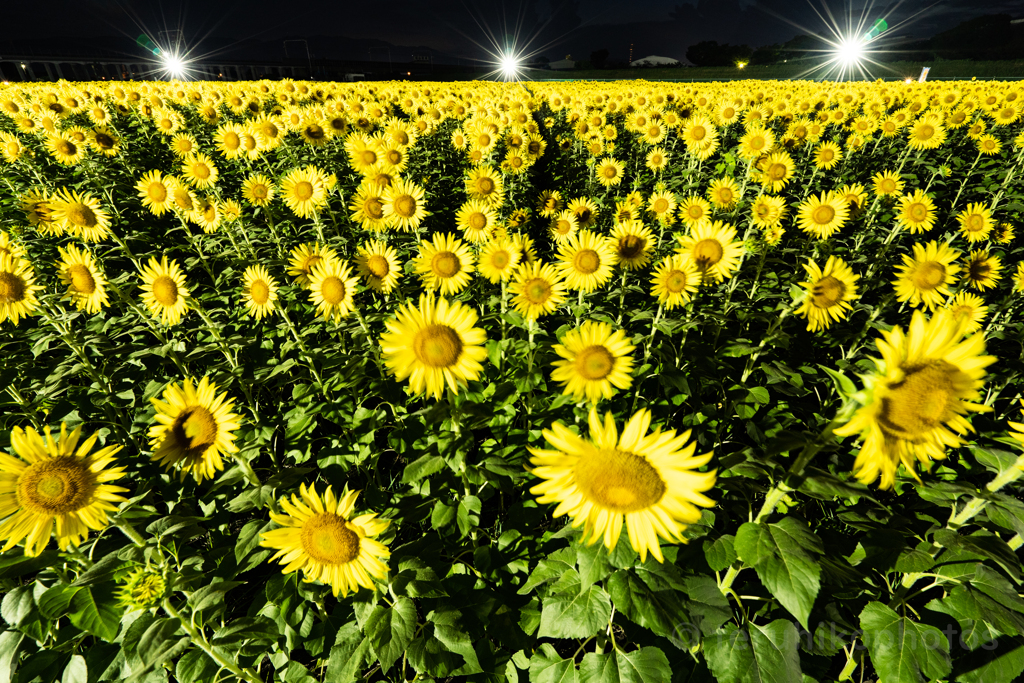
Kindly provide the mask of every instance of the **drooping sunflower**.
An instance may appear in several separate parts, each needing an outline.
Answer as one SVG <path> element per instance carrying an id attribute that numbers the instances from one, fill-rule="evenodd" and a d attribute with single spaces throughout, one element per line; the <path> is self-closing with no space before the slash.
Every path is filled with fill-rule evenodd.
<path id="1" fill-rule="evenodd" d="M 716 208 L 725 209 L 732 207 L 739 199 L 739 186 L 733 178 L 726 176 L 712 181 L 707 192 L 707 198 Z"/>
<path id="2" fill-rule="evenodd" d="M 181 384 L 171 383 L 165 388 L 161 400 L 154 397 L 150 399 L 156 411 L 154 418 L 156 423 L 150 427 L 148 434 L 152 451 L 151 460 L 171 469 L 178 469 L 181 480 L 190 475 L 198 482 L 215 477 L 217 472 L 224 469 L 222 455 L 237 451 L 234 431 L 240 427 L 240 416 L 232 412 L 234 401 L 224 392 L 217 394 L 218 386 L 204 376 L 197 385 L 188 377 Z"/>
<path id="3" fill-rule="evenodd" d="M 946 302 L 945 308 L 949 309 L 954 319 L 964 325 L 964 334 L 969 335 L 980 329 L 982 321 L 987 317 L 988 309 L 983 299 L 973 294 L 966 292 L 959 292 Z"/>
<path id="4" fill-rule="evenodd" d="M 423 219 L 429 215 L 424 198 L 424 190 L 411 181 L 403 180 L 397 180 L 384 190 L 383 199 L 383 206 L 384 220 L 390 227 L 405 231 L 414 231 L 418 229 Z"/>
<path id="5" fill-rule="evenodd" d="M 899 212 L 897 216 L 897 222 L 913 234 L 925 232 L 932 229 L 936 216 L 935 206 L 930 197 L 921 190 L 916 190 L 912 193 L 904 195 L 899 198 Z"/>
<path id="6" fill-rule="evenodd" d="M 108 213 L 101 208 L 99 200 L 86 193 L 82 193 L 64 188 L 56 192 L 49 200 L 50 219 L 60 224 L 67 233 L 88 242 L 98 242 L 109 234 L 110 223 Z"/>
<path id="7" fill-rule="evenodd" d="M 293 249 L 290 253 L 290 265 L 288 274 L 294 278 L 296 283 L 305 288 L 309 286 L 311 273 L 314 266 L 322 260 L 337 259 L 337 254 L 334 249 L 325 246 L 318 243 L 304 243 Z"/>
<path id="8" fill-rule="evenodd" d="M 432 241 L 422 240 L 419 255 L 413 262 L 414 270 L 420 277 L 424 287 L 431 290 L 438 289 L 443 296 L 455 294 L 463 290 L 471 282 L 471 275 L 475 270 L 472 253 L 467 244 L 451 233 L 434 233 Z"/>
<path id="9" fill-rule="evenodd" d="M 595 175 L 598 182 L 605 187 L 611 187 L 619 185 L 622 181 L 624 170 L 623 164 L 610 156 L 599 161 L 595 166 Z"/>
<path id="10" fill-rule="evenodd" d="M 803 266 L 808 275 L 808 280 L 799 284 L 805 288 L 805 296 L 799 308 L 794 313 L 808 319 L 808 331 L 814 332 L 828 328 L 833 321 L 837 322 L 845 319 L 848 311 L 852 308 L 850 301 L 857 297 L 857 282 L 859 278 L 842 259 L 831 255 L 822 269 L 811 260 Z"/>
<path id="11" fill-rule="evenodd" d="M 960 231 L 969 242 L 977 242 L 986 240 L 995 226 L 992 219 L 990 209 L 983 203 L 971 203 L 962 211 L 957 216 Z"/>
<path id="12" fill-rule="evenodd" d="M 846 201 L 849 208 L 851 218 L 860 216 L 866 208 L 867 192 L 862 184 L 848 184 L 834 191 Z"/>
<path id="13" fill-rule="evenodd" d="M 287 206 L 300 218 L 312 218 L 326 202 L 326 190 L 318 174 L 309 169 L 303 168 L 292 170 L 280 180 L 281 197 Z"/>
<path id="14" fill-rule="evenodd" d="M 576 219 L 580 228 L 589 228 L 596 224 L 600 207 L 590 198 L 585 196 L 579 197 L 568 202 L 567 209 L 572 212 Z"/>
<path id="15" fill-rule="evenodd" d="M 359 247 L 355 259 L 356 268 L 368 287 L 385 294 L 390 293 L 397 283 L 402 274 L 397 251 L 392 247 L 382 242 L 376 240 L 372 240 Z"/>
<path id="16" fill-rule="evenodd" d="M 251 265 L 243 272 L 242 289 L 243 301 L 249 315 L 257 320 L 260 320 L 274 311 L 276 307 L 278 285 L 265 266 L 261 265 Z"/>
<path id="17" fill-rule="evenodd" d="M 118 155 L 121 149 L 120 144 L 120 138 L 111 130 L 105 126 L 97 126 L 89 132 L 89 145 L 97 152 L 108 157 L 113 157 Z"/>
<path id="18" fill-rule="evenodd" d="M 509 280 L 518 266 L 522 255 L 512 240 L 506 237 L 493 239 L 488 242 L 481 248 L 478 259 L 478 272 L 492 283 Z"/>
<path id="19" fill-rule="evenodd" d="M 561 193 L 557 190 L 543 190 L 538 199 L 537 211 L 540 216 L 547 218 L 551 217 L 563 210 L 564 206 Z"/>
<path id="20" fill-rule="evenodd" d="M 617 265 L 628 270 L 638 270 L 646 267 L 651 259 L 651 252 L 656 246 L 656 240 L 651 230 L 639 221 L 624 222 L 614 227 L 610 236 L 615 243 L 615 249 L 619 260 Z"/>
<path id="21" fill-rule="evenodd" d="M 1015 239 L 1015 226 L 1010 223 L 1000 223 L 996 238 L 997 242 L 1004 245 L 1009 244 Z"/>
<path id="22" fill-rule="evenodd" d="M 509 287 L 513 305 L 526 319 L 535 320 L 541 316 L 550 314 L 563 304 L 566 298 L 566 285 L 560 273 L 553 265 L 535 261 L 522 263 L 515 273 L 514 278 Z"/>
<path id="23" fill-rule="evenodd" d="M 932 311 L 943 302 L 943 298 L 950 294 L 949 286 L 955 283 L 960 267 L 954 263 L 961 253 L 945 244 L 940 245 L 934 240 L 926 244 L 913 244 L 913 256 L 903 254 L 903 265 L 897 270 L 897 279 L 893 281 L 899 302 L 908 301 L 913 307 L 922 304 Z"/>
<path id="24" fill-rule="evenodd" d="M 105 288 L 105 278 L 97 266 L 94 258 L 89 252 L 70 243 L 65 247 L 58 247 L 60 259 L 56 264 L 58 275 L 68 290 L 62 298 L 72 300 L 78 309 L 93 314 L 109 303 Z"/>
<path id="25" fill-rule="evenodd" d="M 44 552 L 55 530 L 59 548 L 65 551 L 84 542 L 90 529 L 99 530 L 108 525 L 108 512 L 116 510 L 118 504 L 126 499 L 119 494 L 129 490 L 108 483 L 123 477 L 125 468 L 110 466 L 121 446 L 111 445 L 91 453 L 99 437 L 94 434 L 81 443 L 82 426 L 69 433 L 66 423 L 61 423 L 60 436 L 55 440 L 48 425 L 40 435 L 34 428 L 15 427 L 11 434 L 11 454 L 0 453 L 0 518 L 5 518 L 0 528 L 0 540 L 7 541 L 0 552 L 6 552 L 24 540 L 24 555 L 36 556 Z"/>
<path id="26" fill-rule="evenodd" d="M 651 278 L 651 293 L 666 310 L 671 310 L 689 302 L 701 283 L 701 276 L 696 264 L 688 255 L 676 254 L 666 257 L 658 263 Z"/>
<path id="27" fill-rule="evenodd" d="M 484 243 L 489 239 L 498 219 L 497 213 L 488 203 L 478 200 L 468 200 L 458 211 L 456 215 L 456 226 L 461 229 L 466 240 L 473 243 Z"/>
<path id="28" fill-rule="evenodd" d="M 829 238 L 844 227 L 849 217 L 849 207 L 844 198 L 837 195 L 831 191 L 827 191 L 818 196 L 812 195 L 797 207 L 797 219 L 800 229 L 818 239 L 824 240 Z"/>
<path id="29" fill-rule="evenodd" d="M 763 229 L 778 225 L 785 216 L 787 212 L 785 197 L 762 194 L 753 200 L 750 207 L 752 224 Z"/>
<path id="30" fill-rule="evenodd" d="M 178 264 L 164 255 L 159 262 L 152 256 L 147 265 L 142 268 L 140 275 L 142 279 L 142 292 L 141 297 L 146 307 L 155 318 L 168 325 L 177 325 L 189 308 L 187 301 L 190 292 L 186 286 L 184 274 Z"/>
<path id="31" fill-rule="evenodd" d="M 261 533 L 260 546 L 277 550 L 271 561 L 280 559 L 285 575 L 302 569 L 304 582 L 318 581 L 330 586 L 335 597 L 344 597 L 363 588 L 374 589 L 374 579 L 385 579 L 388 572 L 387 561 L 390 556 L 389 548 L 373 538 L 384 532 L 391 522 L 377 518 L 376 512 L 352 517 L 358 492 L 345 488 L 340 498 L 336 498 L 329 485 L 322 498 L 312 486 L 301 485 L 298 496 L 282 497 L 278 503 L 285 514 L 271 513 L 271 520 L 282 527 Z"/>
<path id="32" fill-rule="evenodd" d="M 533 474 L 546 481 L 530 488 L 541 504 L 558 502 L 554 516 L 570 514 L 574 528 L 584 526 L 583 539 L 591 545 L 601 539 L 607 549 L 614 550 L 625 523 L 631 545 L 645 562 L 648 552 L 660 562 L 664 561 L 658 537 L 671 542 L 684 542 L 682 530 L 701 519 L 700 507 L 711 507 L 715 503 L 703 494 L 715 485 L 717 471 L 699 472 L 711 460 L 712 453 L 695 456 L 695 444 L 688 444 L 690 431 L 677 436 L 674 430 L 663 432 L 658 428 L 649 434 L 651 415 L 645 408 L 634 414 L 619 434 L 612 412 L 605 413 L 603 423 L 594 408 L 589 416 L 590 439 L 581 438 L 558 421 L 542 433 L 553 450 L 530 448 Z"/>
<path id="33" fill-rule="evenodd" d="M 485 331 L 475 326 L 478 318 L 475 310 L 459 302 L 436 297 L 431 293 L 421 295 L 418 305 L 406 304 L 400 307 L 395 317 L 385 322 L 388 331 L 379 339 L 385 364 L 400 382 L 408 378 L 410 391 L 416 395 L 424 394 L 440 399 L 446 387 L 454 394 L 469 381 L 477 379 L 482 371 L 481 361 L 487 357 Z"/>
<path id="34" fill-rule="evenodd" d="M 154 215 L 160 216 L 167 212 L 171 203 L 170 191 L 163 179 L 161 171 L 153 170 L 143 175 L 135 187 L 142 202 Z"/>
<path id="35" fill-rule="evenodd" d="M 736 241 L 737 234 L 733 225 L 720 221 L 716 221 L 692 226 L 688 235 L 680 237 L 680 246 L 676 249 L 677 253 L 688 256 L 695 264 L 702 276 L 702 284 L 708 285 L 721 282 L 730 277 L 739 266 L 743 248 L 742 242 Z"/>
<path id="36" fill-rule="evenodd" d="M 496 208 L 500 207 L 504 200 L 504 190 L 501 176 L 493 169 L 487 166 L 477 166 L 469 171 L 465 179 L 465 188 L 469 198 L 484 201 Z"/>
<path id="37" fill-rule="evenodd" d="M 244 180 L 241 186 L 241 191 L 242 197 L 249 205 L 260 207 L 266 207 L 273 199 L 275 195 L 275 187 L 273 181 L 265 175 L 257 173 L 250 176 Z"/>
<path id="38" fill-rule="evenodd" d="M 827 141 L 819 144 L 815 149 L 813 155 L 815 167 L 820 170 L 829 170 L 836 166 L 842 158 L 842 152 L 838 144 L 832 141 Z"/>
<path id="39" fill-rule="evenodd" d="M 984 335 L 976 334 L 964 338 L 964 325 L 947 309 L 939 309 L 929 321 L 921 310 L 915 311 L 907 332 L 896 326 L 875 342 L 883 358 L 873 360 L 878 371 L 865 377 L 865 389 L 856 396 L 860 406 L 847 424 L 835 430 L 837 436 L 859 436 L 862 444 L 853 467 L 857 477 L 865 485 L 879 480 L 880 489 L 892 489 L 900 463 L 917 480 L 915 464 L 944 459 L 946 447 L 957 447 L 963 444 L 962 435 L 974 430 L 964 416 L 970 412 L 988 412 L 991 408 L 979 403 L 985 368 L 997 359 L 986 355 Z"/>
<path id="40" fill-rule="evenodd" d="M 588 230 L 581 230 L 559 247 L 557 267 L 562 273 L 569 288 L 591 293 L 609 280 L 618 261 L 614 241 Z"/>
<path id="41" fill-rule="evenodd" d="M 964 264 L 964 271 L 963 280 L 976 290 L 983 291 L 994 287 L 1001 278 L 1002 263 L 1000 257 L 990 255 L 987 249 L 971 251 Z"/>
<path id="42" fill-rule="evenodd" d="M 710 203 L 701 197 L 694 195 L 690 195 L 682 200 L 679 206 L 678 213 L 682 221 L 689 227 L 705 223 L 710 221 L 711 209 Z"/>
<path id="43" fill-rule="evenodd" d="M 603 398 L 609 399 L 619 390 L 626 390 L 632 383 L 633 359 L 631 355 L 635 348 L 628 340 L 623 330 L 613 330 L 611 324 L 595 321 L 586 321 L 578 328 L 569 331 L 559 339 L 559 343 L 554 345 L 553 350 L 563 359 L 553 362 L 555 369 L 552 373 L 552 380 L 563 385 L 563 395 L 573 395 L 576 401 L 588 400 L 595 404 Z"/>
<path id="44" fill-rule="evenodd" d="M 902 191 L 905 184 L 898 173 L 893 171 L 883 171 L 875 174 L 872 178 L 874 189 L 876 196 L 890 196 L 899 195 Z"/>

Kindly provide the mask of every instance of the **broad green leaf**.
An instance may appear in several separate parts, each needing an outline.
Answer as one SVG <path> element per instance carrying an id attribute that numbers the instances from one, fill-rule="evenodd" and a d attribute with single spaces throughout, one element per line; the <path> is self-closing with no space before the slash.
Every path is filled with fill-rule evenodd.
<path id="1" fill-rule="evenodd" d="M 529 683 L 578 683 L 580 679 L 579 672 L 572 659 L 563 659 L 549 643 L 543 643 L 530 659 L 529 674 Z"/>
<path id="2" fill-rule="evenodd" d="M 193 612 L 199 612 L 208 609 L 214 608 L 224 603 L 225 594 L 233 588 L 244 584 L 244 582 L 234 581 L 218 581 L 220 582 L 210 584 L 203 586 L 194 592 L 189 598 L 189 602 L 192 606 Z"/>
<path id="3" fill-rule="evenodd" d="M 212 681 L 220 669 L 220 665 L 215 662 L 202 650 L 196 649 L 187 652 L 178 659 L 175 668 L 175 677 L 182 683 L 206 683 L 206 681 Z"/>
<path id="4" fill-rule="evenodd" d="M 554 552 L 546 558 L 540 561 L 528 578 L 525 584 L 518 590 L 519 594 L 525 595 L 530 593 L 539 585 L 560 578 L 568 572 L 575 572 L 576 556 L 575 550 L 570 548 Z"/>
<path id="5" fill-rule="evenodd" d="M 422 479 L 442 470 L 446 464 L 444 458 L 433 454 L 427 454 L 408 464 L 403 471 L 402 483 L 407 484 L 414 483 Z"/>
<path id="6" fill-rule="evenodd" d="M 608 594 L 598 586 L 592 586 L 582 589 L 578 574 L 567 581 L 560 582 L 562 590 L 542 600 L 541 618 L 538 633 L 538 637 L 567 638 L 584 638 L 594 635 L 601 627 L 607 627 L 611 612 L 611 600 Z"/>
<path id="7" fill-rule="evenodd" d="M 924 683 L 931 680 L 945 677 L 951 670 L 948 641 L 942 631 L 934 627 L 915 622 L 909 618 L 900 616 L 890 608 L 878 602 L 871 602 L 860 613 L 860 624 L 873 667 L 885 683 Z"/>
<path id="8" fill-rule="evenodd" d="M 33 574 L 44 568 L 52 566 L 60 560 L 60 554 L 54 550 L 47 550 L 37 556 L 32 557 L 21 554 L 11 553 L 0 556 L 0 579 L 15 578 L 29 574 Z"/>
<path id="9" fill-rule="evenodd" d="M 117 634 L 123 609 L 116 596 L 114 584 L 99 584 L 86 587 L 76 592 L 72 598 L 70 604 L 69 617 L 73 625 L 106 641 L 112 641 Z"/>
<path id="10" fill-rule="evenodd" d="M 619 678 L 622 683 L 659 683 L 672 679 L 672 672 L 667 657 L 659 648 L 647 646 L 630 652 L 615 651 L 615 660 Z"/>
<path id="11" fill-rule="evenodd" d="M 417 617 L 415 605 L 411 599 L 400 595 L 391 607 L 376 606 L 371 613 L 363 630 L 370 641 L 373 652 L 380 661 L 382 670 L 387 672 L 412 641 L 417 627 Z"/>
<path id="12" fill-rule="evenodd" d="M 61 683 L 87 683 L 88 679 L 88 671 L 85 658 L 81 655 L 73 655 L 63 671 L 61 679 Z"/>
<path id="13" fill-rule="evenodd" d="M 973 580 L 956 586 L 944 598 L 937 598 L 925 605 L 929 609 L 953 616 L 963 626 L 967 620 L 980 620 L 991 624 L 1000 632 L 1011 635 L 1016 635 L 1024 632 L 1024 602 L 1004 577 L 979 563 Z"/>
<path id="14" fill-rule="evenodd" d="M 9 683 L 12 679 L 12 670 L 16 661 L 17 661 L 19 648 L 26 635 L 15 631 L 3 631 L 0 635 L 0 683 Z"/>
<path id="15" fill-rule="evenodd" d="M 984 647 L 976 650 L 966 657 L 958 659 L 954 664 L 953 679 L 959 683 L 988 683 L 1017 680 L 1024 671 L 1024 641 L 1020 638 L 1001 638 L 991 647 Z"/>
<path id="16" fill-rule="evenodd" d="M 657 635 L 684 641 L 688 646 L 699 642 L 700 633 L 692 634 L 685 627 L 691 622 L 677 591 L 672 590 L 656 591 L 652 589 L 638 577 L 633 570 L 619 570 L 610 576 L 606 583 L 607 590 L 616 609 L 628 618 L 641 626 L 648 628 Z"/>
<path id="17" fill-rule="evenodd" d="M 267 617 L 257 616 L 259 617 L 243 617 L 232 621 L 215 632 L 213 639 L 214 645 L 225 645 L 241 643 L 245 641 L 270 642 L 276 641 L 280 634 L 276 623 Z"/>
<path id="18" fill-rule="evenodd" d="M 188 637 L 175 638 L 175 634 L 182 628 L 178 619 L 162 618 L 153 622 L 141 636 L 138 642 L 137 654 L 145 667 L 159 666 L 177 656 L 186 650 L 190 641 Z"/>
<path id="19" fill-rule="evenodd" d="M 707 638 L 703 643 L 709 667 L 718 680 L 739 683 L 789 683 L 802 680 L 802 675 L 798 650 L 799 632 L 791 621 L 777 620 L 764 626 L 748 623 L 742 628 L 730 623 L 719 633 Z"/>
<path id="20" fill-rule="evenodd" d="M 736 534 L 735 549 L 740 559 L 753 567 L 769 591 L 804 627 L 808 629 L 808 618 L 820 587 L 820 567 L 814 555 L 822 553 L 820 540 L 799 521 L 791 517 L 785 517 L 777 523 L 744 523 Z"/>
<path id="21" fill-rule="evenodd" d="M 694 576 L 685 578 L 685 591 L 690 600 L 688 604 L 691 621 L 676 627 L 679 633 L 676 637 L 678 642 L 686 642 L 687 638 L 699 640 L 700 634 L 711 635 L 732 618 L 733 614 L 728 599 L 724 596 L 713 578 L 705 576 Z"/>
<path id="22" fill-rule="evenodd" d="M 45 618 L 52 619 L 56 618 L 64 614 L 68 608 L 72 599 L 76 593 L 83 589 L 78 587 L 72 587 L 61 584 L 57 584 L 47 589 L 39 599 L 39 608 L 41 613 Z"/>
<path id="23" fill-rule="evenodd" d="M 478 526 L 479 522 L 479 514 L 482 508 L 480 498 L 470 495 L 462 498 L 459 503 L 457 510 L 457 522 L 462 536 L 468 536 L 472 530 Z"/>
<path id="24" fill-rule="evenodd" d="M 717 572 L 726 570 L 729 567 L 736 561 L 737 555 L 734 546 L 735 537 L 731 535 L 724 535 L 713 541 L 705 540 L 703 544 L 704 554 L 709 566 L 712 570 Z"/>
<path id="25" fill-rule="evenodd" d="M 371 656 L 371 647 L 370 638 L 364 637 L 356 624 L 348 623 L 339 630 L 335 643 L 331 649 L 326 671 L 325 680 L 334 683 L 352 683 L 358 679 L 364 665 Z"/>
<path id="26" fill-rule="evenodd" d="M 0 609 L 0 615 L 8 626 L 17 627 L 27 620 L 36 609 L 33 593 L 33 584 L 15 588 L 4 595 Z"/>
<path id="27" fill-rule="evenodd" d="M 577 563 L 582 587 L 585 588 L 608 577 L 611 567 L 608 561 L 608 553 L 602 544 L 596 543 L 592 545 L 580 544 L 577 550 Z"/>

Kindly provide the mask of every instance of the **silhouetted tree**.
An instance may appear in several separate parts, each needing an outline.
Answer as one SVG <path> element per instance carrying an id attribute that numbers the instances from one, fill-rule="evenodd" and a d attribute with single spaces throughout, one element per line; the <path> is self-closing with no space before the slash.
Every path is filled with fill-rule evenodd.
<path id="1" fill-rule="evenodd" d="M 602 49 L 592 52 L 590 56 L 590 61 L 594 69 L 601 69 L 605 68 L 609 54 L 607 49 L 602 48 Z"/>
<path id="2" fill-rule="evenodd" d="M 733 66 L 737 61 L 749 61 L 753 51 L 748 45 L 735 46 L 727 44 L 720 45 L 715 41 L 704 41 L 688 48 L 686 54 L 687 59 L 696 66 Z"/>

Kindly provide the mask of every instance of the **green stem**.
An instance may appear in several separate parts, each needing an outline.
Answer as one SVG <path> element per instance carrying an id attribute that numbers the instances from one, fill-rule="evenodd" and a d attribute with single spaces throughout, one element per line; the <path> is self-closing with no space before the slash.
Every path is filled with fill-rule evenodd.
<path id="1" fill-rule="evenodd" d="M 162 603 L 163 608 L 169 616 L 178 620 L 185 631 L 190 637 L 191 641 L 220 666 L 234 674 L 239 679 L 251 683 L 264 683 L 259 675 L 250 668 L 241 668 L 233 661 L 224 656 L 213 647 L 202 632 L 195 628 L 191 620 L 186 618 L 174 608 L 169 599 L 165 598 Z"/>
<path id="2" fill-rule="evenodd" d="M 279 307 L 278 310 L 284 319 L 297 343 L 313 375 L 317 385 L 322 394 L 326 394 L 321 377 L 316 368 L 311 355 L 309 351 L 284 307 Z"/>

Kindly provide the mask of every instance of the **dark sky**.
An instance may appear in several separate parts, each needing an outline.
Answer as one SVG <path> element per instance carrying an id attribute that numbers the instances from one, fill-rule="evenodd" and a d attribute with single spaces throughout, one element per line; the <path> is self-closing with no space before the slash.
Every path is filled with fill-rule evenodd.
<path id="1" fill-rule="evenodd" d="M 398 46 L 396 60 L 408 49 L 424 46 L 454 58 L 474 60 L 518 33 L 520 46 L 533 37 L 528 49 L 554 60 L 572 54 L 575 59 L 588 59 L 591 51 L 606 47 L 612 60 L 625 61 L 632 42 L 634 59 L 654 54 L 683 59 L 688 46 L 702 40 L 760 45 L 785 41 L 801 33 L 828 34 L 830 22 L 844 29 L 849 24 L 885 16 L 895 35 L 921 40 L 972 17 L 997 13 L 1024 16 L 1022 0 L 942 0 L 931 5 L 917 0 L 866 3 L 862 0 L 523 0 L 226 0 L 48 0 L 41 15 L 39 2 L 5 2 L 0 27 L 0 53 L 11 50 L 9 41 L 28 37 L 49 38 L 123 35 L 132 38 L 144 31 L 153 35 L 164 28 L 182 28 L 187 41 L 200 52 L 235 41 L 263 41 L 267 60 L 282 57 L 282 38 L 309 37 L 317 56 L 354 59 L 369 54 L 366 47 L 380 40 Z M 383 50 L 373 54 L 382 59 Z"/>

